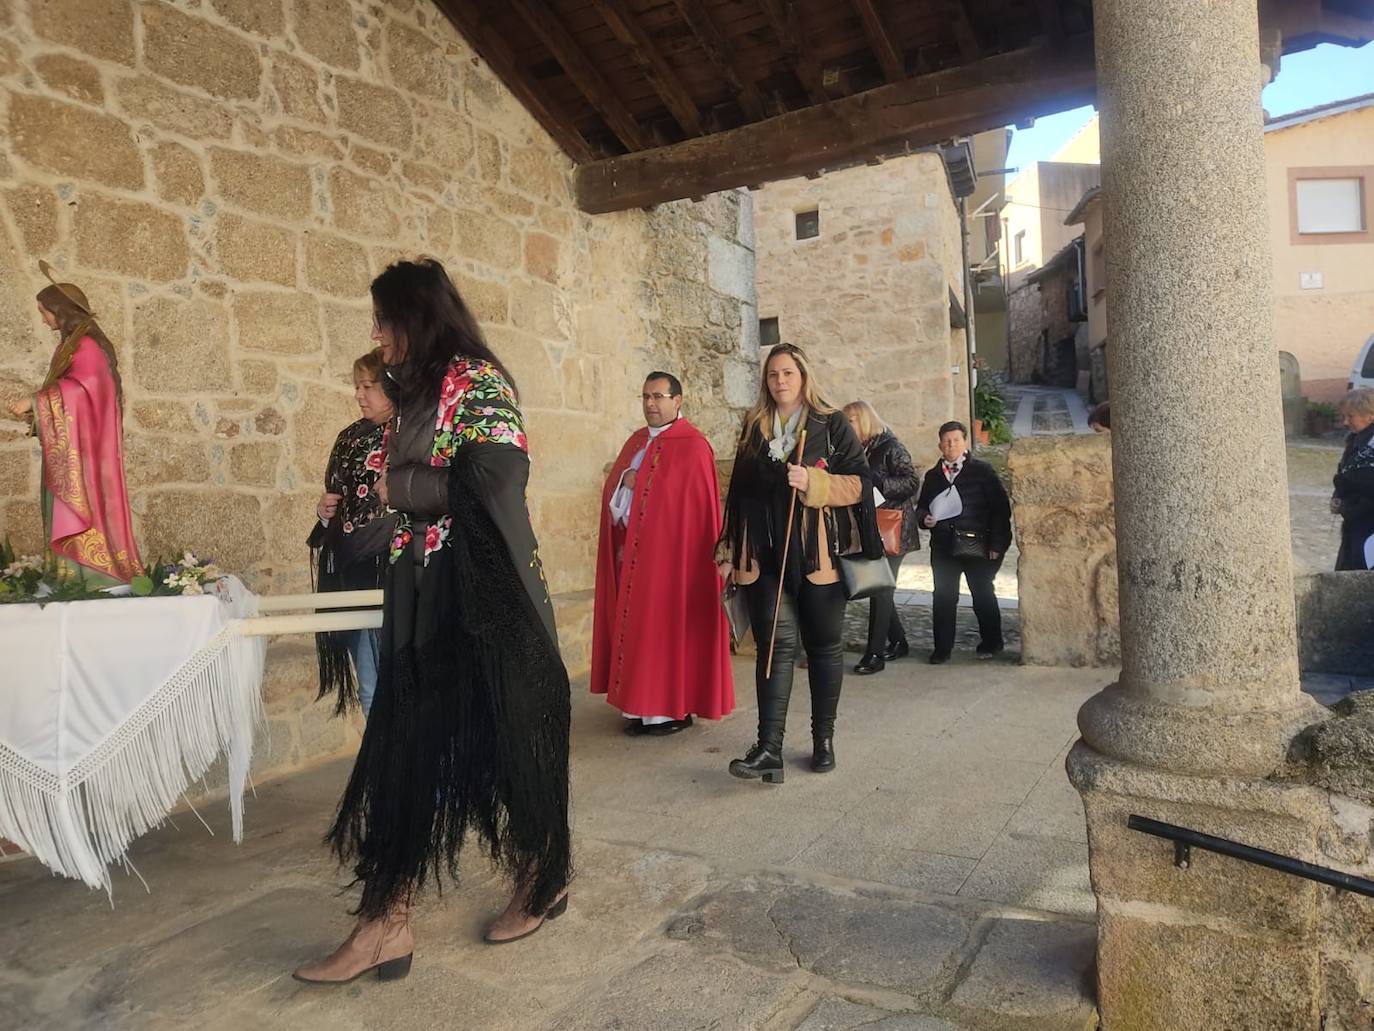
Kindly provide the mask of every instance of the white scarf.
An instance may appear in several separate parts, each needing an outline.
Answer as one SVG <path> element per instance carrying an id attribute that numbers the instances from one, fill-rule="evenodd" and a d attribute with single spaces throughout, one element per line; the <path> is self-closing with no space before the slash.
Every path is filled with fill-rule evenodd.
<path id="1" fill-rule="evenodd" d="M 789 461 L 798 444 L 798 432 L 805 406 L 803 405 L 797 409 L 784 425 L 778 412 L 774 413 L 772 437 L 769 441 L 768 448 L 770 458 L 779 462 Z"/>

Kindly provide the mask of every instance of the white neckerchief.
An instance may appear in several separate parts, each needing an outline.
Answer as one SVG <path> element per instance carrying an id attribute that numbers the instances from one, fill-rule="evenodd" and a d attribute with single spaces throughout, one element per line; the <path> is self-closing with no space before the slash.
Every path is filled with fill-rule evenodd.
<path id="1" fill-rule="evenodd" d="M 947 463 L 942 456 L 941 463 L 941 469 L 948 482 L 953 483 L 962 470 L 968 455 L 967 451 L 953 463 Z M 952 464 L 954 467 L 952 474 L 947 467 Z"/>
<path id="2" fill-rule="evenodd" d="M 658 427 L 648 427 L 649 437 L 644 446 L 638 450 L 626 471 L 621 474 L 620 482 L 609 503 L 608 507 L 615 525 L 627 526 L 633 499 L 633 490 L 624 485 L 624 477 L 631 471 L 638 471 L 646 455 L 648 446 L 655 438 L 675 423 L 675 421 Z"/>
<path id="3" fill-rule="evenodd" d="M 772 429 L 773 433 L 768 445 L 769 456 L 775 461 L 790 461 L 798 442 L 798 431 L 805 406 L 801 405 L 793 414 L 784 426 L 779 413 L 775 410 Z"/>

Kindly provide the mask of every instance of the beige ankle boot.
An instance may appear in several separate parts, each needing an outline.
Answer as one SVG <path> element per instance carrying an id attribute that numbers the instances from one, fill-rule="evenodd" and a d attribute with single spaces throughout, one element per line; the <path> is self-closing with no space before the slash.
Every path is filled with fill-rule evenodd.
<path id="1" fill-rule="evenodd" d="M 292 974 L 296 980 L 313 984 L 346 984 L 376 969 L 380 981 L 400 980 L 409 974 L 412 959 L 413 939 L 409 926 L 409 908 L 399 905 L 382 918 L 373 920 L 361 919 L 343 944 L 328 957 L 318 962 L 301 967 Z"/>

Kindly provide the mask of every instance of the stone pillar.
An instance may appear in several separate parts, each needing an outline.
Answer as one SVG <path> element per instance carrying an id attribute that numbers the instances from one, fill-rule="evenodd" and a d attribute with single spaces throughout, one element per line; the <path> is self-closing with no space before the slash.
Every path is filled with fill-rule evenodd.
<path id="1" fill-rule="evenodd" d="M 1085 742 L 1100 753 L 1141 765 L 1195 773 L 1267 774 L 1279 765 L 1288 739 L 1314 715 L 1299 693 L 1284 446 L 1272 326 L 1271 263 L 1265 201 L 1258 25 L 1254 0 L 1214 0 L 1201 8 L 1192 0 L 1096 0 L 1094 7 L 1105 204 L 1115 493 L 1123 667 L 1120 681 L 1089 702 L 1079 716 Z"/>

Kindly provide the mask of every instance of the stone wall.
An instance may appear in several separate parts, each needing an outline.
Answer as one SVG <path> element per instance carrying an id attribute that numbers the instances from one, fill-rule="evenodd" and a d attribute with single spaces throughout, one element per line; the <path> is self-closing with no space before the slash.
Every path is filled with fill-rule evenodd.
<path id="1" fill-rule="evenodd" d="M 870 401 L 919 461 L 934 462 L 938 424 L 968 412 L 963 330 L 950 329 L 950 289 L 962 300 L 959 223 L 940 156 L 924 152 L 898 160 L 769 185 L 754 194 L 759 318 L 778 317 L 781 339 L 802 346 L 815 365 L 823 394 L 837 406 L 859 398 Z M 796 240 L 795 213 L 818 210 L 821 234 L 814 239 Z"/>
<path id="2" fill-rule="evenodd" d="M 1075 337 L 1079 325 L 1068 320 L 1068 292 L 1071 282 L 1070 269 L 1062 267 L 1043 274 L 1034 281 L 1026 282 L 1008 296 L 1008 356 L 1010 381 L 1020 383 L 1049 383 L 1056 378 L 1057 367 L 1054 352 L 1062 339 Z M 1070 369 L 1077 364 L 1076 355 L 1068 358 Z M 1074 386 L 1071 370 L 1068 381 L 1057 385 Z"/>
<path id="3" fill-rule="evenodd" d="M 357 417 L 348 376 L 352 360 L 370 347 L 369 279 L 397 257 L 431 254 L 443 259 L 520 386 L 534 456 L 531 508 L 556 601 L 567 662 L 574 672 L 586 667 L 597 506 L 603 467 L 638 422 L 642 374 L 655 366 L 683 372 L 691 410 L 718 444 L 727 442 L 757 377 L 751 203 L 743 191 L 598 218 L 578 213 L 569 194 L 570 163 L 429 2 L 418 0 L 189 0 L 182 2 L 0 0 L 0 398 L 31 391 L 46 366 L 54 340 L 35 315 L 41 257 L 86 289 L 119 353 L 126 396 L 125 447 L 136 532 L 148 558 L 188 545 L 240 574 L 260 592 L 309 589 L 305 543 L 328 449 L 338 429 Z M 36 446 L 15 422 L 0 422 L 0 529 L 23 551 L 40 546 Z"/>
<path id="4" fill-rule="evenodd" d="M 1306 671 L 1367 676 L 1374 674 L 1374 571 L 1341 571 L 1294 577 L 1300 669 Z"/>
<path id="5" fill-rule="evenodd" d="M 1026 437 L 1013 442 L 1008 458 L 1015 529 L 1019 551 L 1018 586 L 1024 663 L 1069 666 L 1113 666 L 1120 662 L 1116 551 L 1110 438 L 1109 434 Z"/>

